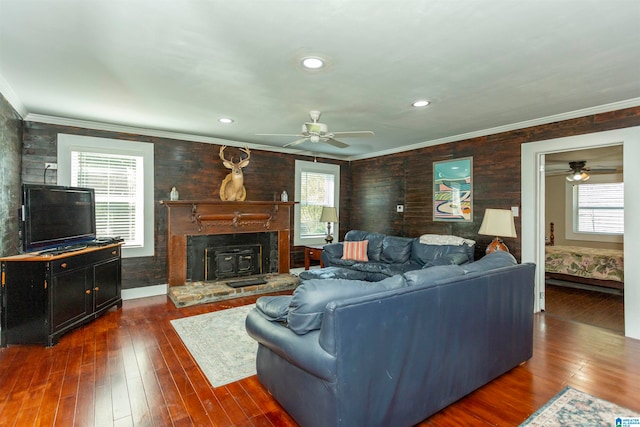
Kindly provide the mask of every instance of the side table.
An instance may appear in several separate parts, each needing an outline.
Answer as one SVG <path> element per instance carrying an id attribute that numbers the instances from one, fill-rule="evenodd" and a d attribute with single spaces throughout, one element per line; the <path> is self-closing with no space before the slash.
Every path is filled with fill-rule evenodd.
<path id="1" fill-rule="evenodd" d="M 324 245 L 309 245 L 305 247 L 305 270 L 309 270 L 310 266 L 310 260 L 320 261 L 320 268 L 324 267 L 321 257 L 323 250 Z"/>

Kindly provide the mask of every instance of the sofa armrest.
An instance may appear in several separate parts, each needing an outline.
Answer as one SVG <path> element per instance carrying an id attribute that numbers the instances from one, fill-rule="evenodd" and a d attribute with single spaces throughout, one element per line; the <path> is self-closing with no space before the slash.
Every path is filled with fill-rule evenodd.
<path id="1" fill-rule="evenodd" d="M 319 330 L 312 331 L 304 335 L 298 335 L 281 323 L 268 321 L 254 309 L 249 312 L 245 322 L 245 327 L 248 334 L 260 344 L 264 346 L 296 366 L 320 378 L 332 382 L 336 382 L 336 357 L 325 351 L 319 344 Z"/>
<path id="2" fill-rule="evenodd" d="M 323 261 L 326 266 L 335 265 L 336 261 L 341 259 L 343 254 L 343 242 L 338 242 L 340 243 L 335 243 L 324 245 L 321 257 Z"/>

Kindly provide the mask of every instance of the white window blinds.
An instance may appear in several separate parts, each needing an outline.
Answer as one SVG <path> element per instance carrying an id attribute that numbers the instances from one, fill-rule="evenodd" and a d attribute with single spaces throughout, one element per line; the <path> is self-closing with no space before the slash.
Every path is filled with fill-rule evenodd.
<path id="1" fill-rule="evenodd" d="M 574 185 L 574 232 L 587 233 L 610 234 L 624 234 L 624 183 L 620 182 L 618 183 L 586 184 Z"/>
<path id="2" fill-rule="evenodd" d="M 95 189 L 96 205 L 96 216 L 97 236 L 102 237 L 120 237 L 124 239 L 126 246 L 141 246 L 144 240 L 143 231 L 144 206 L 143 199 L 143 158 L 139 156 L 133 156 L 86 152 L 72 151 L 71 156 L 71 182 L 73 186 L 87 187 Z"/>
<path id="3" fill-rule="evenodd" d="M 306 171 L 302 171 L 300 181 L 300 233 L 301 237 L 317 237 L 326 235 L 326 223 L 320 223 L 319 220 L 323 206 L 335 206 L 334 201 L 334 190 L 335 182 L 334 175 L 325 173 Z"/>

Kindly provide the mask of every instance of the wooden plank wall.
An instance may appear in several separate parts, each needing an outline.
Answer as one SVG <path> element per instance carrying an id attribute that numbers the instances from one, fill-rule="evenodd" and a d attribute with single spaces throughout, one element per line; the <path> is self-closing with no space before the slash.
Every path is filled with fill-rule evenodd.
<path id="1" fill-rule="evenodd" d="M 22 177 L 24 182 L 43 183 L 44 162 L 57 162 L 57 133 L 76 134 L 98 137 L 154 143 L 155 173 L 155 257 L 123 258 L 123 289 L 167 283 L 167 213 L 159 201 L 169 199 L 169 192 L 173 186 L 177 187 L 181 199 L 219 199 L 219 186 L 229 170 L 224 168 L 219 157 L 219 145 L 171 139 L 102 131 L 32 122 L 25 122 Z M 295 190 L 295 159 L 313 161 L 313 158 L 258 150 L 252 150 L 250 162 L 243 170 L 248 200 L 275 200 L 285 188 L 292 198 Z M 343 200 L 339 204 L 347 207 L 349 198 L 348 162 L 319 158 L 318 161 L 341 164 Z M 292 242 L 291 266 L 304 266 L 304 252 L 302 247 L 294 247 Z M 226 157 L 233 156 L 237 162 L 240 151 L 235 147 L 229 147 L 225 152 Z M 47 171 L 47 183 L 57 183 L 56 171 Z M 347 222 L 349 216 L 345 213 L 341 220 Z"/>
<path id="2" fill-rule="evenodd" d="M 507 208 L 521 205 L 520 182 L 520 144 L 529 142 L 635 126 L 640 126 L 640 107 L 637 107 L 477 138 L 419 149 L 382 157 L 345 162 L 318 158 L 319 161 L 341 164 L 340 240 L 349 229 L 361 229 L 412 237 L 427 233 L 457 235 L 478 241 L 476 257 L 480 257 L 492 237 L 476 235 L 486 208 Z M 42 182 L 44 162 L 56 162 L 56 134 L 64 133 L 152 142 L 155 146 L 155 200 L 166 199 L 172 186 L 177 186 L 181 198 L 217 198 L 220 182 L 229 170 L 223 168 L 218 157 L 219 145 L 92 130 L 31 122 L 24 122 L 22 178 L 24 182 Z M 465 223 L 432 222 L 432 163 L 437 160 L 473 156 L 474 197 L 473 222 Z M 313 161 L 310 157 L 253 150 L 250 164 L 244 170 L 249 200 L 272 200 L 284 189 L 294 195 L 294 159 Z M 155 212 L 156 253 L 154 257 L 125 259 L 123 263 L 123 281 L 127 288 L 166 283 L 166 214 L 160 205 Z M 301 247 L 292 247 L 291 266 L 303 266 L 303 252 Z M 521 257 L 520 243 L 518 239 L 505 239 L 517 259 Z M 396 204 L 405 204 L 405 213 L 396 213 Z M 55 183 L 55 173 L 47 173 L 47 180 Z M 520 236 L 520 219 L 515 227 Z"/>
<path id="3" fill-rule="evenodd" d="M 352 162 L 351 168 L 353 192 L 350 218 L 352 227 L 410 237 L 416 237 L 426 233 L 456 235 L 477 241 L 476 258 L 480 258 L 493 237 L 477 235 L 486 208 L 508 209 L 513 206 L 521 207 L 521 154 L 520 145 L 524 143 L 603 131 L 640 125 L 640 107 L 636 107 L 559 122 L 423 148 L 408 152 Z M 473 222 L 442 223 L 432 221 L 433 162 L 470 156 L 473 157 Z M 504 240 L 516 258 L 520 260 L 521 242 L 519 238 Z M 515 218 L 516 231 L 519 237 L 521 233 L 521 218 Z M 396 204 L 404 204 L 404 214 L 396 213 Z"/>

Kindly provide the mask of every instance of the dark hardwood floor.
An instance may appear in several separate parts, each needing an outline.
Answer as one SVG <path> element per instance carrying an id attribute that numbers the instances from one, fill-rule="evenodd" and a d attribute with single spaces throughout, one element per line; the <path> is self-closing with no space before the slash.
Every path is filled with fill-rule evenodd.
<path id="1" fill-rule="evenodd" d="M 624 331 L 624 295 L 609 292 L 546 284 L 545 311 L 547 315 L 608 329 L 623 335 Z"/>
<path id="2" fill-rule="evenodd" d="M 176 309 L 166 296 L 125 301 L 122 310 L 113 309 L 92 323 L 63 336 L 59 344 L 51 348 L 32 346 L 12 346 L 0 350 L 0 426 L 216 426 L 292 426 L 297 425 L 269 395 L 254 376 L 222 387 L 212 389 L 170 324 L 169 320 L 255 302 L 256 296 L 186 308 Z M 420 426 L 517 426 L 567 385 L 640 412 L 640 341 L 626 338 L 615 332 L 542 313 L 535 316 L 534 354 L 532 359 L 422 422 Z"/>

